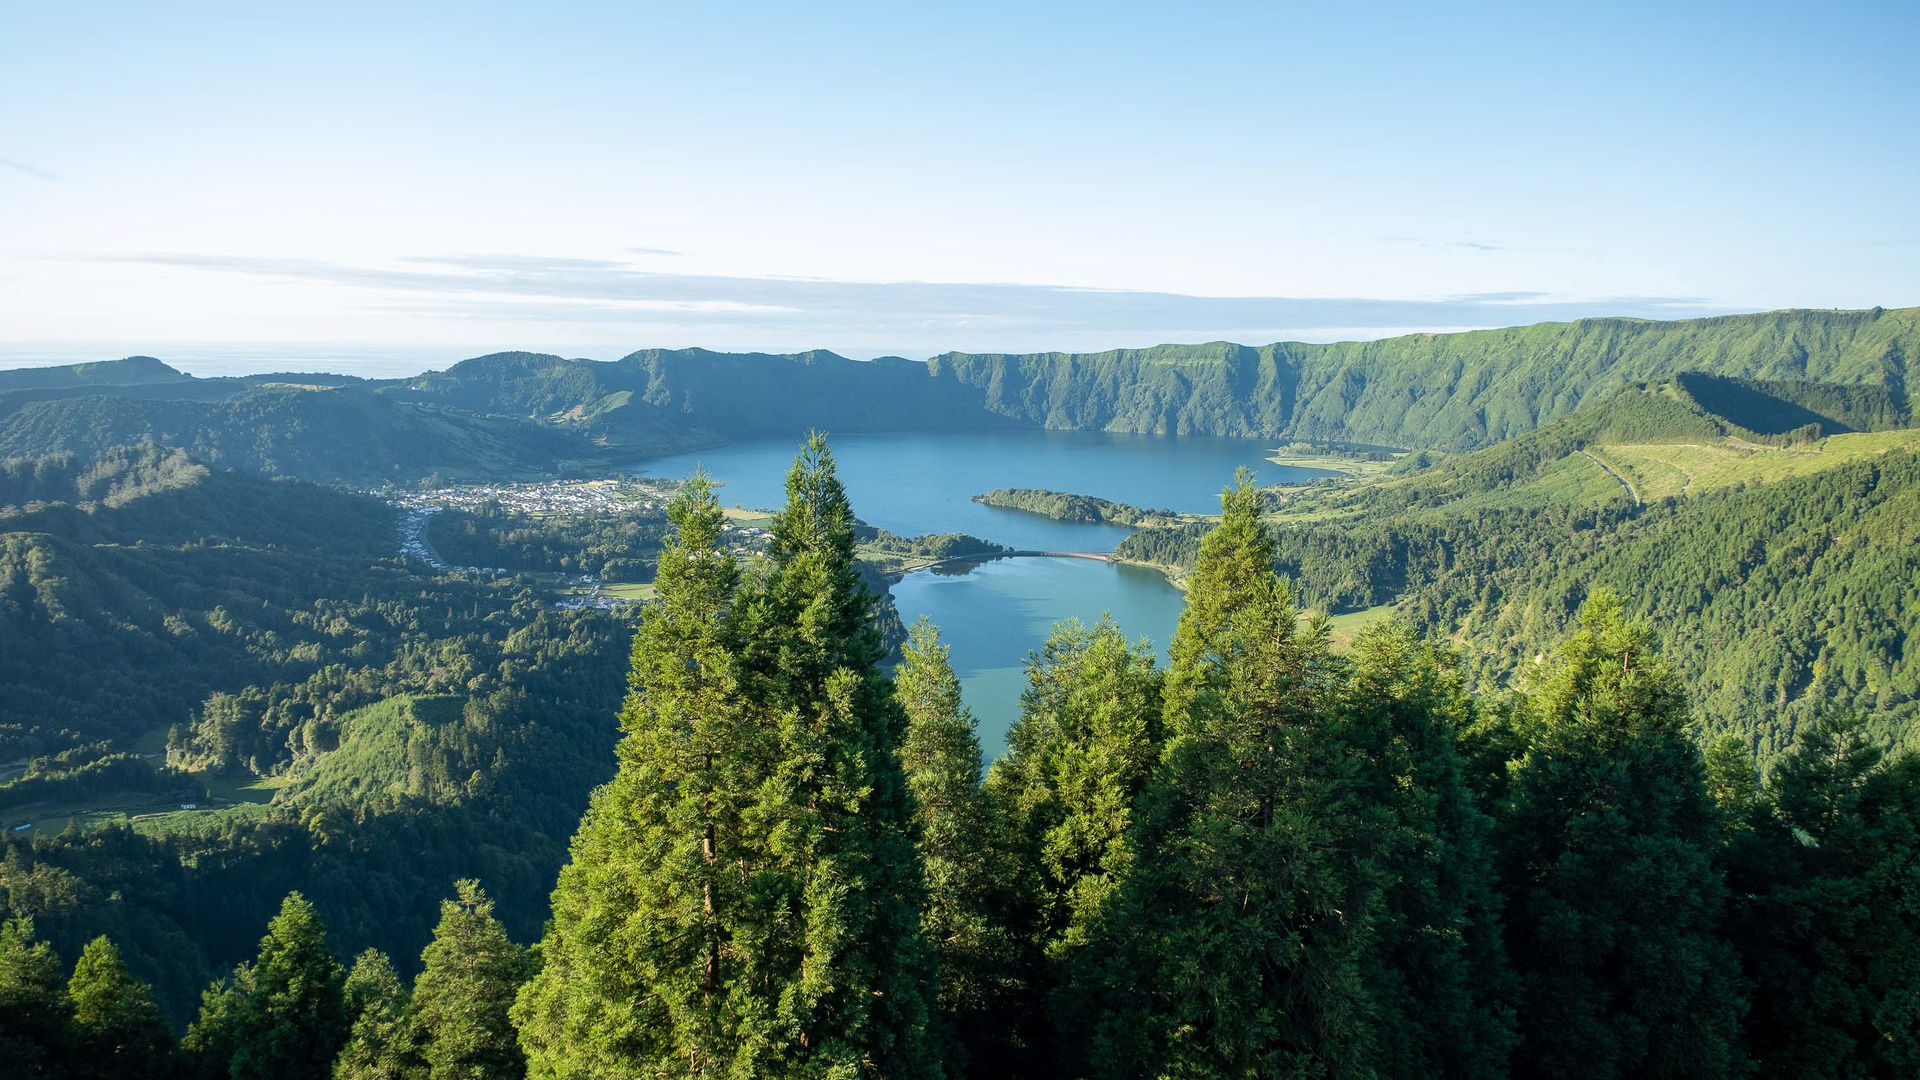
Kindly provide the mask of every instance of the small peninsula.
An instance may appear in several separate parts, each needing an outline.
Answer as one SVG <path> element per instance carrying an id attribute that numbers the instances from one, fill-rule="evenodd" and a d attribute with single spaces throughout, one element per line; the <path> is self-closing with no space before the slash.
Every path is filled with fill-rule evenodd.
<path id="1" fill-rule="evenodd" d="M 1010 488 L 973 496 L 972 501 L 989 506 L 1016 510 L 1042 515 L 1058 521 L 1073 523 L 1101 523 L 1125 526 L 1159 526 L 1177 524 L 1184 516 L 1170 509 L 1150 510 L 1091 496 L 1042 489 Z"/>

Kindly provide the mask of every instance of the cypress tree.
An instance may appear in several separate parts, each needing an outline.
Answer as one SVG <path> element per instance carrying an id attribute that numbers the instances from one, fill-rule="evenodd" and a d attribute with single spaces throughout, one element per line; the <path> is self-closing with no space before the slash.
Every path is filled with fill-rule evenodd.
<path id="1" fill-rule="evenodd" d="M 49 943 L 35 940 L 32 921 L 24 917 L 0 922 L 0 1061 L 6 1062 L 11 1071 L 23 1077 L 48 1077 L 66 1075 L 65 1057 L 70 1046 L 71 1005 L 60 978 L 60 960 Z"/>
<path id="2" fill-rule="evenodd" d="M 705 476 L 696 474 L 669 505 L 675 535 L 660 555 L 656 601 L 646 611 L 632 650 L 631 691 L 622 710 L 618 773 L 594 794 L 553 895 L 553 917 L 539 951 L 544 965 L 520 993 L 513 1013 L 532 1076 L 614 1078 L 673 1074 L 760 1077 L 780 1072 L 793 1035 L 791 1020 L 782 1016 L 785 969 L 770 954 L 775 935 L 792 931 L 768 921 L 769 893 L 778 892 L 767 857 L 763 822 L 746 820 L 746 811 L 761 799 L 772 745 L 761 716 L 747 707 L 741 668 L 739 569 L 722 541 L 724 515 Z"/>
<path id="3" fill-rule="evenodd" d="M 848 1075 L 870 1071 L 891 1077 L 937 1076 L 941 1061 L 929 1033 L 935 1001 L 934 961 L 920 930 L 925 885 L 911 839 L 910 803 L 897 751 L 906 722 L 878 665 L 885 651 L 873 616 L 875 599 L 860 581 L 854 554 L 854 517 L 823 435 L 809 435 L 786 480 L 787 502 L 774 520 L 767 577 L 755 587 L 749 609 L 753 695 L 765 706 L 778 738 L 778 757 L 751 818 L 764 830 L 779 885 L 767 894 L 778 931 L 763 950 L 782 984 L 775 1018 L 791 1035 L 790 1070 L 793 1075 Z"/>
<path id="4" fill-rule="evenodd" d="M 1490 820 L 1476 805 L 1458 743 L 1461 732 L 1475 726 L 1474 707 L 1454 659 L 1418 638 L 1404 621 L 1394 619 L 1361 632 L 1352 646 L 1353 671 L 1347 699 L 1348 733 L 1357 751 L 1369 762 L 1367 802 L 1389 810 L 1376 843 L 1384 885 L 1371 953 L 1365 964 L 1370 995 L 1379 1010 L 1377 1070 L 1382 1077 L 1504 1077 L 1514 1040 L 1512 1000 L 1516 989 L 1503 952 Z"/>
<path id="5" fill-rule="evenodd" d="M 1685 696 L 1677 679 L 1649 646 L 1650 631 L 1623 619 L 1617 597 L 1598 589 L 1583 608 L 1580 629 L 1563 644 L 1550 677 L 1530 698 L 1539 736 L 1515 768 L 1509 804 L 1498 829 L 1509 957 L 1523 982 L 1515 1070 L 1522 1074 L 1605 1080 L 1629 1077 L 1713 1077 L 1734 1074 L 1742 1066 L 1735 1041 L 1744 1004 L 1734 957 L 1723 934 L 1724 883 L 1716 859 L 1722 821 L 1707 788 L 1700 755 L 1687 734 Z"/>
<path id="6" fill-rule="evenodd" d="M 331 1074 L 333 1060 L 346 1039 L 348 1019 L 343 994 L 344 970 L 325 945 L 325 929 L 312 905 L 298 892 L 289 893 L 262 940 L 256 959 L 204 991 L 201 1010 L 182 1042 L 200 1076 L 242 1080 L 323 1080 Z"/>
<path id="7" fill-rule="evenodd" d="M 407 990 L 388 957 L 377 949 L 367 949 L 356 959 L 343 984 L 343 995 L 349 1020 L 349 1036 L 336 1058 L 333 1071 L 334 1080 L 415 1080 L 424 1070 L 415 1039 Z"/>
<path id="8" fill-rule="evenodd" d="M 412 1009 L 417 1041 L 431 1080 L 516 1080 L 526 1074 L 526 1060 L 516 1042 L 509 1012 L 519 988 L 532 972 L 528 951 L 513 943 L 493 914 L 494 904 L 472 879 L 456 883 L 456 899 L 442 902 L 440 921 L 422 955 L 423 968 L 413 987 Z"/>
<path id="9" fill-rule="evenodd" d="M 70 1071 L 73 1076 L 109 1079 L 136 1075 L 161 1076 L 171 1073 L 173 1040 L 147 984 L 131 977 L 118 950 L 104 935 L 90 942 L 83 950 L 67 988 L 73 1008 L 74 1051 Z"/>
<path id="10" fill-rule="evenodd" d="M 1095 1076 L 1365 1076 L 1371 1055 L 1372 1014 L 1362 973 L 1377 896 L 1365 844 L 1373 811 L 1361 801 L 1355 757 L 1338 726 L 1339 664 L 1330 657 L 1325 620 L 1301 626 L 1289 589 L 1273 572 L 1273 545 L 1259 521 L 1260 494 L 1244 471 L 1223 497 L 1223 518 L 1204 539 L 1172 646 L 1165 698 L 1168 739 L 1158 771 L 1144 796 L 1134 837 L 1139 862 L 1118 895 L 1102 948 L 1082 950 L 1107 990 L 1088 1053 Z"/>
<path id="11" fill-rule="evenodd" d="M 251 971 L 251 984 L 240 1015 L 240 1029 L 231 1064 L 233 1080 L 323 1080 L 330 1075 L 332 1062 L 346 1035 L 342 966 L 325 945 L 325 929 L 313 905 L 296 891 L 287 896 L 278 915 L 271 921 Z"/>
<path id="12" fill-rule="evenodd" d="M 927 881 L 927 904 L 921 926 L 940 963 L 939 1005 L 945 1033 L 970 1076 L 1005 1076 L 1018 1065 L 1023 1047 L 1010 1037 L 1019 1021 L 1012 955 L 1002 917 L 1007 898 L 998 876 L 1001 858 L 993 837 L 994 813 L 982 779 L 981 750 L 973 717 L 962 702 L 959 682 L 937 630 L 924 617 L 913 626 L 894 675 L 896 698 L 908 721 L 899 753 L 913 803 L 914 836 Z"/>
<path id="13" fill-rule="evenodd" d="M 1777 763 L 1746 843 L 1735 844 L 1730 874 L 1740 900 L 1735 909 L 1735 934 L 1755 989 L 1748 1041 L 1763 1079 L 1920 1076 L 1920 894 L 1920 759 L 1908 753 L 1890 762 L 1864 736 L 1860 717 L 1825 716 L 1806 726 L 1798 743 Z"/>
<path id="14" fill-rule="evenodd" d="M 1126 839 L 1139 793 L 1149 777 L 1158 751 L 1160 677 L 1146 644 L 1130 644 L 1110 618 L 1089 628 L 1072 619 L 1057 625 L 1042 648 L 1029 658 L 1019 720 L 1008 734 L 1008 753 L 994 764 L 989 780 L 1002 845 L 1010 852 L 1001 875 L 1018 888 L 1007 921 L 1021 948 L 1015 974 L 1027 988 L 1019 1010 L 1028 1016 L 1018 1035 L 1031 1049 L 1029 1067 L 1042 1073 L 1055 1060 L 1065 1068 L 1076 1051 L 1051 1040 L 1057 1029 L 1081 1030 L 1088 1022 L 1087 987 L 1071 977 L 1073 957 L 1097 934 L 1109 897 L 1126 877 L 1133 858 Z"/>

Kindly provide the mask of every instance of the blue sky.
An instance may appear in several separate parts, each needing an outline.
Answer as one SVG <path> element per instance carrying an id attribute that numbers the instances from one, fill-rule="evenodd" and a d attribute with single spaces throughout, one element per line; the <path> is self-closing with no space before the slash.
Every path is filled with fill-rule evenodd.
<path id="1" fill-rule="evenodd" d="M 0 0 L 0 356 L 172 353 L 257 342 L 467 352 L 519 347 L 611 356 L 635 347 L 831 348 L 854 355 L 972 349 L 1100 348 L 1175 340 L 1351 337 L 1617 313 L 1663 317 L 1790 306 L 1855 307 L 1920 304 L 1920 4 L 981 4 L 32 4 Z"/>

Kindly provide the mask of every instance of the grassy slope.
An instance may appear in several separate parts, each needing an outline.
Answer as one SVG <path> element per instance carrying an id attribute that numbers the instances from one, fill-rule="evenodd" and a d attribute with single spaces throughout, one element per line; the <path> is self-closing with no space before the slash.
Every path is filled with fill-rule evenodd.
<path id="1" fill-rule="evenodd" d="M 1596 452 L 1629 474 L 1645 499 L 1677 497 L 1734 485 L 1772 481 L 1814 473 L 1899 449 L 1920 449 L 1920 429 L 1898 429 L 1890 431 L 1833 435 L 1802 446 L 1766 448 L 1732 438 L 1709 442 L 1620 444 L 1600 447 Z"/>

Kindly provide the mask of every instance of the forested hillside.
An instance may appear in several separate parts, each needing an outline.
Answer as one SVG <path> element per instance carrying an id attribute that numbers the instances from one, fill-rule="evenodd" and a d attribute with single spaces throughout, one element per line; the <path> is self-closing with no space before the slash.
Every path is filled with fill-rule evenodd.
<path id="1" fill-rule="evenodd" d="M 375 483 L 411 479 L 439 471 L 460 476 L 511 474 L 592 456 L 597 448 L 570 433 L 535 424 L 406 405 L 365 386 L 239 385 L 220 386 L 223 395 L 209 400 L 105 394 L 16 401 L 0 398 L 0 455 L 25 457 L 68 452 L 90 457 L 112 447 L 147 441 L 181 448 L 208 464 L 325 482 Z"/>
<path id="2" fill-rule="evenodd" d="M 1599 585 L 1617 590 L 1628 613 L 1652 626 L 1662 649 L 1690 685 L 1693 706 L 1710 731 L 1736 731 L 1763 763 L 1784 752 L 1807 719 L 1839 708 L 1867 711 L 1873 738 L 1893 747 L 1920 742 L 1920 666 L 1903 633 L 1920 608 L 1920 430 L 1819 435 L 1850 426 L 1822 413 L 1811 421 L 1774 403 L 1768 423 L 1751 399 L 1775 384 L 1743 383 L 1745 418 L 1765 434 L 1701 407 L 1700 379 L 1690 389 L 1671 382 L 1634 388 L 1532 433 L 1401 476 L 1330 490 L 1293 492 L 1269 517 L 1280 571 L 1297 581 L 1306 605 L 1336 614 L 1391 606 L 1423 632 L 1459 642 L 1470 672 L 1493 686 L 1519 678 L 1571 628 L 1582 597 Z M 1203 527 L 1140 531 L 1120 544 L 1121 556 L 1181 569 L 1193 564 Z M 1865 425 L 1878 415 L 1826 408 Z M 1801 388 L 1797 396 L 1811 400 L 1824 390 Z"/>
<path id="3" fill-rule="evenodd" d="M 78 934 L 58 895 L 77 873 L 156 857 L 126 831 L 9 848 L 0 875 L 10 919 L 0 929 L 8 1059 L 53 1077 L 98 1075 L 98 1061 L 195 1076 L 473 1076 L 1300 1077 L 1326 1080 L 1910 1076 L 1920 1064 L 1911 972 L 1920 959 L 1920 756 L 1882 753 L 1846 715 L 1813 718 L 1763 781 L 1738 738 L 1700 747 L 1688 729 L 1688 685 L 1607 588 L 1586 595 L 1574 626 L 1507 692 L 1470 693 L 1453 653 L 1391 620 L 1336 652 L 1326 618 L 1303 618 L 1251 481 L 1237 481 L 1197 555 L 1167 666 L 1108 622 L 1063 624 L 1034 656 L 1008 755 L 987 768 L 938 631 L 922 623 L 891 679 L 855 563 L 855 520 L 823 443 L 812 440 L 793 468 L 765 562 L 745 567 L 724 547 L 724 512 L 702 479 L 680 490 L 651 606 L 634 641 L 614 773 L 583 814 L 535 950 L 491 896 L 510 863 L 429 891 L 372 852 L 411 852 L 444 873 L 491 797 L 419 763 L 465 757 L 456 697 L 407 695 L 358 713 L 300 796 L 415 810 L 351 818 L 320 803 L 268 824 L 316 839 L 247 851 L 245 880 L 218 869 L 233 849 L 175 838 L 155 882 L 126 877 L 127 911 L 210 912 L 209 882 L 239 891 L 251 918 L 182 928 L 234 944 L 265 928 L 256 952 L 210 983 L 178 1038 L 141 976 L 158 921 L 110 917 Z M 440 895 L 436 924 L 407 942 L 334 919 L 370 916 L 433 923 L 417 901 Z M 50 944 L 23 914 L 37 907 L 67 918 Z M 254 896 L 299 879 L 270 921 Z"/>
<path id="4" fill-rule="evenodd" d="M 447 404 L 474 411 L 533 418 L 628 443 L 647 432 L 682 430 L 705 439 L 798 436 L 814 428 L 841 432 L 970 429 L 1010 426 L 1016 421 L 985 411 L 973 389 L 930 378 L 925 364 L 892 356 L 860 363 L 825 351 L 774 355 L 650 349 L 608 363 L 529 354 L 497 354 L 462 362 L 445 372 L 423 375 L 389 392 L 402 399 Z"/>
<path id="5" fill-rule="evenodd" d="M 0 470 L 0 808 L 10 839 L 0 863 L 0 909 L 36 919 L 39 932 L 72 957 L 90 937 L 111 932 L 133 972 L 156 986 L 165 1012 L 183 1021 L 204 981 L 248 953 L 260 923 L 293 887 L 315 897 L 342 942 L 416 954 L 431 928 L 437 896 L 454 877 L 485 876 L 514 932 L 531 934 L 545 917 L 545 896 L 591 785 L 604 776 L 630 625 L 607 612 L 554 610 L 551 596 L 520 581 L 433 575 L 398 558 L 394 512 L 379 500 L 202 465 L 181 452 L 149 445 L 82 458 L 9 459 Z"/>

